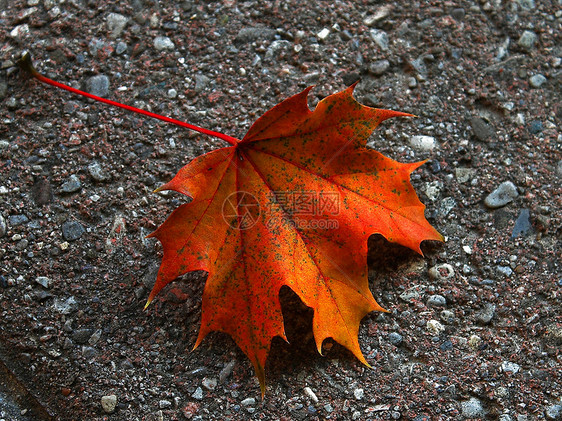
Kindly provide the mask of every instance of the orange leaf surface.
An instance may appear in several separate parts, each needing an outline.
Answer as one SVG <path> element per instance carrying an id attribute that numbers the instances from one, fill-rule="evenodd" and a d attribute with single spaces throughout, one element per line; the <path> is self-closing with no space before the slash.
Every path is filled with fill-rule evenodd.
<path id="1" fill-rule="evenodd" d="M 358 332 L 361 319 L 372 310 L 384 311 L 374 299 L 368 285 L 367 270 L 367 239 L 372 234 L 382 234 L 387 240 L 403 245 L 421 253 L 420 243 L 425 240 L 442 240 L 442 236 L 425 220 L 424 209 L 409 181 L 411 172 L 423 163 L 400 164 L 366 147 L 366 140 L 381 121 L 391 117 L 409 115 L 403 113 L 366 107 L 354 100 L 352 87 L 321 100 L 313 112 L 306 106 L 309 88 L 279 104 L 259 118 L 243 139 L 230 146 L 200 156 L 181 169 L 173 179 L 158 190 L 173 190 L 192 197 L 192 201 L 177 208 L 153 234 L 163 245 L 164 255 L 155 285 L 149 297 L 147 306 L 164 286 L 188 271 L 203 270 L 208 272 L 203 297 L 201 326 L 195 348 L 211 330 L 228 333 L 252 362 L 264 393 L 265 376 L 264 367 L 274 335 L 286 339 L 279 297 L 280 288 L 285 285 L 292 289 L 306 305 L 314 309 L 313 332 L 319 353 L 325 339 L 330 337 L 347 348 L 362 362 L 368 365 L 359 348 Z"/>

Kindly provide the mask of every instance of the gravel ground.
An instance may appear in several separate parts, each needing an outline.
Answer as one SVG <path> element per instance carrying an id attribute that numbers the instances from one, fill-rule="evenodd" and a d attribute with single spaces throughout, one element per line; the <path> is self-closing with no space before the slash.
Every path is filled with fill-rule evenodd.
<path id="1" fill-rule="evenodd" d="M 132 0 L 120 3 L 86 0 L 0 0 L 0 174 L 0 307 L 0 358 L 38 404 L 20 402 L 22 418 L 71 420 L 380 419 L 429 420 L 493 419 L 521 421 L 562 419 L 561 230 L 562 215 L 561 0 L 523 0 L 391 2 L 368 1 L 300 2 Z M 146 238 L 184 199 L 175 194 L 159 195 L 151 192 L 195 156 L 222 146 L 220 141 L 80 98 L 25 78 L 13 63 L 25 49 L 30 51 L 40 72 L 59 81 L 120 101 L 239 137 L 259 115 L 290 95 L 315 84 L 310 104 L 359 80 L 355 96 L 364 104 L 414 113 L 418 118 L 386 121 L 368 143 L 386 155 L 403 162 L 429 160 L 411 177 L 432 222 L 448 241 L 424 244 L 425 259 L 374 236 L 370 242 L 370 280 L 376 300 L 391 312 L 366 316 L 360 328 L 360 344 L 373 370 L 364 367 L 339 345 L 326 340 L 323 356 L 317 355 L 311 333 L 311 314 L 290 291 L 281 291 L 291 345 L 275 339 L 267 369 L 268 391 L 263 401 L 250 363 L 229 337 L 214 332 L 195 352 L 190 352 L 197 335 L 205 274 L 193 273 L 167 287 L 146 312 L 142 310 L 161 258 L 160 245 Z M 12 419 L 13 406 L 4 407 L 0 398 L 0 419 Z"/>

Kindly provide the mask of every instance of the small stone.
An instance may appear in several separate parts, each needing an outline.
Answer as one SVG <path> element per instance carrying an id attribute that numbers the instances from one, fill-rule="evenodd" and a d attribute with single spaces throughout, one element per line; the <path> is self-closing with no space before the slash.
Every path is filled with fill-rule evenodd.
<path id="1" fill-rule="evenodd" d="M 111 395 L 107 395 L 102 397 L 101 400 L 101 405 L 104 411 L 109 414 L 114 412 L 117 405 L 117 396 L 113 394 Z"/>
<path id="2" fill-rule="evenodd" d="M 545 76 L 541 74 L 536 74 L 529 79 L 529 84 L 530 82 L 531 87 L 536 88 L 540 88 L 547 80 Z"/>
<path id="3" fill-rule="evenodd" d="M 204 378 L 202 381 L 202 386 L 206 388 L 208 390 L 213 390 L 216 388 L 217 384 L 218 383 L 216 378 Z"/>
<path id="4" fill-rule="evenodd" d="M 96 181 L 102 182 L 107 180 L 109 179 L 109 175 L 104 172 L 106 171 L 103 170 L 98 162 L 92 162 L 88 167 L 88 171 L 91 177 Z"/>
<path id="5" fill-rule="evenodd" d="M 173 99 L 177 97 L 177 92 L 174 88 L 168 90 L 167 95 L 169 98 Z"/>
<path id="6" fill-rule="evenodd" d="M 315 404 L 319 402 L 318 398 L 311 388 L 307 386 L 303 389 L 306 396 L 307 395 Z"/>
<path id="7" fill-rule="evenodd" d="M 485 120 L 480 117 L 472 117 L 470 121 L 471 126 L 473 130 L 474 135 L 477 139 L 481 141 L 485 141 L 490 138 L 494 135 L 494 130 Z"/>
<path id="8" fill-rule="evenodd" d="M 462 415 L 466 418 L 481 418 L 485 416 L 485 412 L 483 407 L 480 401 L 476 398 L 472 397 L 467 401 L 461 402 L 461 407 Z"/>
<path id="9" fill-rule="evenodd" d="M 520 367 L 518 364 L 511 362 L 507 361 L 503 361 L 501 365 L 501 369 L 503 372 L 515 374 L 520 371 Z"/>
<path id="10" fill-rule="evenodd" d="M 8 217 L 9 225 L 13 227 L 27 223 L 29 220 L 27 216 L 22 214 L 17 214 L 19 215 L 11 215 Z"/>
<path id="11" fill-rule="evenodd" d="M 475 174 L 476 170 L 471 168 L 457 167 L 459 168 L 455 168 L 455 174 L 456 178 L 459 183 L 465 183 L 471 180 Z"/>
<path id="12" fill-rule="evenodd" d="M 0 238 L 4 236 L 6 236 L 5 235 L 7 231 L 7 226 L 6 221 L 2 214 L 0 214 Z"/>
<path id="13" fill-rule="evenodd" d="M 360 388 L 358 388 L 354 390 L 353 393 L 356 400 L 360 400 L 363 399 L 364 395 L 364 389 Z"/>
<path id="14" fill-rule="evenodd" d="M 449 264 L 445 263 L 436 265 L 429 269 L 429 276 L 434 279 L 436 279 L 440 281 L 444 281 L 449 279 L 453 277 L 455 272 L 454 273 L 454 268 Z"/>
<path id="15" fill-rule="evenodd" d="M 441 295 L 436 294 L 429 297 L 427 304 L 428 307 L 445 307 L 446 305 L 446 298 Z"/>
<path id="16" fill-rule="evenodd" d="M 256 401 L 255 398 L 247 398 L 241 401 L 241 405 L 246 406 L 251 406 L 255 405 Z"/>
<path id="17" fill-rule="evenodd" d="M 545 417 L 549 420 L 558 420 L 562 419 L 562 404 L 556 404 L 550 406 L 546 408 L 545 413 Z"/>
<path id="18" fill-rule="evenodd" d="M 469 346 L 474 349 L 477 349 L 480 345 L 482 343 L 482 339 L 479 336 L 475 335 L 471 335 L 468 341 Z"/>
<path id="19" fill-rule="evenodd" d="M 201 387 L 197 387 L 193 394 L 191 395 L 194 399 L 201 400 L 203 399 L 203 391 Z"/>
<path id="20" fill-rule="evenodd" d="M 375 75 L 379 76 L 383 74 L 389 69 L 390 65 L 390 64 L 388 60 L 379 60 L 372 63 L 369 67 L 369 72 Z"/>
<path id="21" fill-rule="evenodd" d="M 45 288 L 49 288 L 51 284 L 51 280 L 47 277 L 43 276 L 40 276 L 35 279 L 35 281 L 36 283 L 44 287 Z"/>
<path id="22" fill-rule="evenodd" d="M 455 318 L 454 314 L 452 311 L 448 310 L 442 310 L 440 314 L 440 319 L 444 322 L 448 324 L 450 324 L 454 322 Z"/>
<path id="23" fill-rule="evenodd" d="M 29 34 L 29 25 L 27 24 L 23 24 L 16 26 L 10 33 L 10 37 L 14 38 L 15 39 L 20 39 Z"/>
<path id="24" fill-rule="evenodd" d="M 275 38 L 276 32 L 274 29 L 262 27 L 249 27 L 247 28 L 242 28 L 238 33 L 235 39 L 235 43 L 249 43 L 254 41 L 263 40 L 271 40 Z"/>
<path id="25" fill-rule="evenodd" d="M 510 181 L 505 181 L 498 186 L 494 191 L 487 196 L 484 202 L 487 207 L 494 209 L 502 207 L 506 205 L 511 202 L 519 196 L 516 186 Z"/>
<path id="26" fill-rule="evenodd" d="M 463 20 L 463 19 L 465 15 L 465 9 L 463 8 L 456 8 L 451 11 L 451 15 L 455 20 L 459 21 Z"/>
<path id="27" fill-rule="evenodd" d="M 36 205 L 41 206 L 47 204 L 51 202 L 53 198 L 53 194 L 51 184 L 47 179 L 43 178 L 38 178 L 35 182 L 32 189 L 33 196 L 34 202 L 35 200 Z"/>
<path id="28" fill-rule="evenodd" d="M 528 234 L 532 231 L 532 226 L 530 220 L 530 213 L 528 209 L 522 209 L 515 223 L 511 236 L 513 238 L 523 235 L 524 236 Z"/>
<path id="29" fill-rule="evenodd" d="M 414 77 L 409 77 L 408 80 L 408 87 L 411 88 L 415 88 L 417 85 L 417 79 Z"/>
<path id="30" fill-rule="evenodd" d="M 87 80 L 86 85 L 86 91 L 91 94 L 101 97 L 106 97 L 109 93 L 109 87 L 110 83 L 108 77 L 104 75 L 98 75 L 91 77 Z"/>
<path id="31" fill-rule="evenodd" d="M 534 32 L 527 30 L 525 30 L 521 36 L 518 41 L 518 45 L 523 48 L 527 50 L 531 50 L 534 46 L 537 40 L 537 36 Z"/>
<path id="32" fill-rule="evenodd" d="M 93 333 L 93 329 L 87 328 L 83 328 L 79 329 L 76 329 L 72 334 L 72 341 L 78 344 L 86 344 L 94 332 Z"/>
<path id="33" fill-rule="evenodd" d="M 427 330 L 431 332 L 433 334 L 437 336 L 444 332 L 445 328 L 439 321 L 432 319 L 427 322 L 426 325 Z"/>
<path id="34" fill-rule="evenodd" d="M 97 353 L 96 349 L 90 346 L 83 346 L 82 349 L 82 354 L 85 359 L 89 360 L 93 359 L 96 355 Z"/>
<path id="35" fill-rule="evenodd" d="M 517 4 L 524 10 L 531 10 L 535 9 L 535 1 L 533 0 L 516 0 Z"/>
<path id="36" fill-rule="evenodd" d="M 432 151 L 436 145 L 435 138 L 431 136 L 417 135 L 419 136 L 412 136 L 410 139 L 410 143 L 413 148 L 424 151 Z"/>
<path id="37" fill-rule="evenodd" d="M 531 122 L 529 126 L 529 132 L 532 134 L 538 134 L 542 132 L 543 130 L 543 125 L 541 121 L 539 120 L 535 120 Z"/>
<path id="38" fill-rule="evenodd" d="M 495 313 L 496 307 L 495 305 L 490 303 L 486 303 L 483 309 L 478 313 L 476 317 L 477 321 L 481 324 L 486 325 L 490 324 L 490 323 L 493 318 Z"/>
<path id="39" fill-rule="evenodd" d="M 198 93 L 202 92 L 204 90 L 211 80 L 211 79 L 204 75 L 203 75 L 197 74 L 199 75 L 195 75 L 195 92 Z"/>
<path id="40" fill-rule="evenodd" d="M 168 37 L 159 36 L 154 39 L 154 47 L 158 50 L 160 51 L 165 50 L 172 50 L 175 48 L 175 44 L 173 43 L 169 37 Z"/>
<path id="41" fill-rule="evenodd" d="M 317 35 L 317 36 L 320 40 L 324 40 L 329 36 L 330 32 L 330 30 L 326 28 L 323 28 Z"/>
<path id="42" fill-rule="evenodd" d="M 73 241 L 78 239 L 84 234 L 85 230 L 83 226 L 77 221 L 66 221 L 62 226 L 62 232 L 63 238 L 67 241 Z"/>
<path id="43" fill-rule="evenodd" d="M 172 407 L 172 402 L 167 400 L 160 400 L 159 403 L 159 408 L 162 409 L 168 409 Z"/>
<path id="44" fill-rule="evenodd" d="M 386 32 L 378 29 L 370 29 L 370 34 L 372 38 L 382 51 L 387 51 L 389 48 L 389 38 Z"/>
<path id="45" fill-rule="evenodd" d="M 381 6 L 375 11 L 375 13 L 374 14 L 364 19 L 364 24 L 368 26 L 372 26 L 373 25 L 377 22 L 384 19 L 385 18 L 389 15 L 393 8 L 393 5 L 389 4 Z"/>
<path id="46" fill-rule="evenodd" d="M 499 272 L 507 277 L 510 277 L 513 273 L 513 271 L 510 266 L 506 266 L 498 265 L 497 268 L 498 272 Z"/>
<path id="47" fill-rule="evenodd" d="M 402 335 L 396 332 L 391 332 L 388 336 L 388 338 L 389 342 L 396 346 L 398 346 L 402 343 L 403 339 Z"/>
<path id="48" fill-rule="evenodd" d="M 128 48 L 126 43 L 122 41 L 119 41 L 116 46 L 115 51 L 117 55 L 120 55 L 127 51 L 127 47 Z"/>
<path id="49" fill-rule="evenodd" d="M 219 379 L 220 383 L 225 383 L 232 373 L 236 363 L 235 359 L 227 364 L 226 364 L 224 368 L 220 371 L 219 375 Z"/>
<path id="50" fill-rule="evenodd" d="M 80 180 L 77 175 L 73 174 L 62 184 L 61 189 L 62 193 L 72 193 L 77 191 L 81 189 L 81 184 Z"/>
<path id="51" fill-rule="evenodd" d="M 110 32 L 110 37 L 114 39 L 120 36 L 128 21 L 128 18 L 120 14 L 116 13 L 110 13 L 107 17 L 107 25 Z"/>

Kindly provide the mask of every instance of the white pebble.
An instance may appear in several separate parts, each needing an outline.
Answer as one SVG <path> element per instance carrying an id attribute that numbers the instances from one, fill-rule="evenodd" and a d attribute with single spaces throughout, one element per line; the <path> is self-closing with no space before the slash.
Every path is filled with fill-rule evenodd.
<path id="1" fill-rule="evenodd" d="M 431 136 L 425 136 L 422 135 L 418 136 L 412 136 L 410 139 L 410 143 L 412 147 L 419 150 L 428 151 L 432 151 L 436 145 L 435 138 Z"/>
<path id="2" fill-rule="evenodd" d="M 307 395 L 315 404 L 318 403 L 318 398 L 315 393 L 314 393 L 310 387 L 305 387 L 304 390 L 305 395 Z"/>

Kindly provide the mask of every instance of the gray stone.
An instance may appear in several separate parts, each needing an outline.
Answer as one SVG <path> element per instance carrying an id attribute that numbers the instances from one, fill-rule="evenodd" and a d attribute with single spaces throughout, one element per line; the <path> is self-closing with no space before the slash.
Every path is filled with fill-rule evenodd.
<path id="1" fill-rule="evenodd" d="M 94 332 L 93 329 L 87 328 L 83 328 L 79 329 L 76 329 L 72 334 L 72 341 L 78 344 L 85 344 L 87 343 Z"/>
<path id="2" fill-rule="evenodd" d="M 109 414 L 114 412 L 117 405 L 117 396 L 113 394 L 111 395 L 107 395 L 102 397 L 101 400 L 101 405 L 104 411 L 105 412 Z"/>
<path id="3" fill-rule="evenodd" d="M 389 38 L 386 32 L 383 31 L 378 29 L 371 29 L 370 32 L 371 37 L 372 37 L 376 44 L 380 47 L 382 51 L 387 51 L 389 48 Z"/>
<path id="4" fill-rule="evenodd" d="M 276 32 L 274 29 L 262 27 L 250 27 L 246 28 L 242 28 L 237 35 L 234 41 L 237 43 L 248 43 L 259 40 L 271 40 L 275 38 Z"/>
<path id="5" fill-rule="evenodd" d="M 518 45 L 523 48 L 527 50 L 531 50 L 534 46 L 537 40 L 537 36 L 534 32 L 527 30 L 525 30 L 518 40 Z"/>
<path id="6" fill-rule="evenodd" d="M 501 369 L 503 372 L 516 374 L 516 373 L 520 371 L 520 367 L 518 364 L 508 361 L 503 361 L 501 365 Z"/>
<path id="7" fill-rule="evenodd" d="M 430 307 L 445 307 L 446 305 L 446 298 L 441 295 L 436 294 L 429 297 L 427 301 L 427 306 Z"/>
<path id="8" fill-rule="evenodd" d="M 402 343 L 403 339 L 402 335 L 396 332 L 391 332 L 388 336 L 388 338 L 389 342 L 396 346 L 398 346 Z"/>
<path id="9" fill-rule="evenodd" d="M 251 406 L 255 405 L 256 401 L 255 398 L 247 398 L 241 401 L 241 405 L 246 406 Z"/>
<path id="10" fill-rule="evenodd" d="M 115 50 L 116 54 L 119 55 L 123 54 L 127 49 L 127 45 L 125 42 L 121 41 L 117 43 Z"/>
<path id="11" fill-rule="evenodd" d="M 6 221 L 2 214 L 0 214 L 0 238 L 4 236 L 6 234 L 7 230 L 7 226 Z"/>
<path id="12" fill-rule="evenodd" d="M 485 416 L 485 412 L 483 407 L 480 401 L 476 398 L 472 397 L 467 401 L 461 402 L 461 407 L 462 415 L 466 418 L 481 418 Z"/>
<path id="13" fill-rule="evenodd" d="M 204 75 L 198 74 L 196 75 L 195 76 L 195 92 L 199 93 L 203 91 L 207 86 L 211 80 L 211 79 Z"/>
<path id="14" fill-rule="evenodd" d="M 107 25 L 110 32 L 110 37 L 114 39 L 120 36 L 128 21 L 128 18 L 120 14 L 116 13 L 110 13 L 107 17 Z"/>
<path id="15" fill-rule="evenodd" d="M 83 346 L 82 349 L 82 354 L 85 359 L 90 360 L 94 358 L 97 354 L 97 353 L 96 349 L 90 346 Z"/>
<path id="16" fill-rule="evenodd" d="M 3 82 L 0 82 L 0 99 L 4 99 L 6 97 L 7 93 L 7 84 Z"/>
<path id="17" fill-rule="evenodd" d="M 516 0 L 517 4 L 524 10 L 531 10 L 535 9 L 535 1 L 533 0 Z"/>
<path id="18" fill-rule="evenodd" d="M 545 417 L 550 420 L 558 420 L 562 419 L 562 405 L 560 404 L 556 404 L 550 406 L 546 408 L 545 413 Z"/>
<path id="19" fill-rule="evenodd" d="M 504 266 L 498 265 L 497 268 L 498 272 L 499 272 L 505 276 L 508 277 L 512 275 L 513 274 L 513 270 L 508 266 Z"/>
<path id="20" fill-rule="evenodd" d="M 88 171 L 91 177 L 96 181 L 102 182 L 107 180 L 109 179 L 109 175 L 103 171 L 99 163 L 97 162 L 92 162 L 88 167 Z"/>
<path id="21" fill-rule="evenodd" d="M 173 43 L 169 37 L 168 37 L 159 36 L 154 39 L 154 47 L 158 50 L 160 51 L 165 50 L 172 50 L 175 48 L 175 44 Z"/>
<path id="22" fill-rule="evenodd" d="M 532 232 L 532 226 L 530 220 L 530 211 L 527 209 L 522 209 L 515 223 L 511 236 L 513 238 L 520 236 L 524 236 Z"/>
<path id="23" fill-rule="evenodd" d="M 449 279 L 453 277 L 455 272 L 451 264 L 444 263 L 440 264 L 434 266 L 429 269 L 429 276 L 434 279 L 436 279 L 440 281 L 444 281 Z"/>
<path id="24" fill-rule="evenodd" d="M 217 379 L 215 378 L 204 378 L 202 381 L 202 386 L 204 387 L 208 390 L 213 390 L 216 388 L 217 384 Z"/>
<path id="25" fill-rule="evenodd" d="M 235 360 L 231 360 L 220 372 L 219 375 L 219 379 L 220 383 L 225 383 L 232 373 L 235 366 L 236 362 Z"/>
<path id="26" fill-rule="evenodd" d="M 375 75 L 379 76 L 383 74 L 389 69 L 390 65 L 389 61 L 387 60 L 380 60 L 373 62 L 369 67 L 369 72 Z"/>
<path id="27" fill-rule="evenodd" d="M 160 400 L 159 403 L 159 408 L 162 409 L 168 409 L 172 407 L 172 402 L 167 400 Z"/>
<path id="28" fill-rule="evenodd" d="M 486 197 L 484 202 L 487 207 L 494 209 L 502 207 L 506 205 L 516 199 L 519 195 L 517 188 L 511 181 L 505 181 L 498 186 L 495 190 Z"/>
<path id="29" fill-rule="evenodd" d="M 191 397 L 198 400 L 202 400 L 203 398 L 203 391 L 201 387 L 197 387 L 193 394 L 192 393 Z"/>
<path id="30" fill-rule="evenodd" d="M 493 318 L 495 313 L 496 307 L 495 305 L 490 303 L 486 303 L 483 309 L 478 313 L 476 317 L 477 321 L 481 324 L 486 325 L 490 324 L 490 323 Z"/>
<path id="31" fill-rule="evenodd" d="M 91 94 L 101 97 L 106 97 L 109 93 L 109 78 L 104 75 L 98 75 L 91 77 L 87 80 L 86 85 L 86 91 Z"/>
<path id="32" fill-rule="evenodd" d="M 77 175 L 73 174 L 62 184 L 61 189 L 62 193 L 72 193 L 77 191 L 81 189 L 81 184 L 80 180 Z"/>
<path id="33" fill-rule="evenodd" d="M 45 288 L 49 288 L 52 282 L 48 277 L 42 276 L 40 276 L 35 279 L 35 281 L 36 283 L 44 287 Z"/>
<path id="34" fill-rule="evenodd" d="M 66 221 L 62 226 L 62 232 L 63 238 L 67 241 L 73 241 L 78 239 L 84 234 L 85 230 L 83 226 L 79 222 L 75 221 Z"/>
<path id="35" fill-rule="evenodd" d="M 22 214 L 17 214 L 19 215 L 11 215 L 8 217 L 9 225 L 13 227 L 27 223 L 29 220 L 27 216 Z"/>
<path id="36" fill-rule="evenodd" d="M 455 20 L 459 21 L 463 20 L 464 17 L 466 12 L 464 8 L 456 8 L 451 11 L 451 15 Z"/>
<path id="37" fill-rule="evenodd" d="M 423 151 L 432 151 L 436 145 L 435 138 L 431 136 L 418 135 L 410 137 L 410 143 L 413 148 Z"/>
<path id="38" fill-rule="evenodd" d="M 471 126 L 474 134 L 477 139 L 481 141 L 485 141 L 493 136 L 494 132 L 493 128 L 486 122 L 482 118 L 478 117 L 472 117 L 470 121 Z"/>
<path id="39" fill-rule="evenodd" d="M 364 395 L 364 389 L 360 388 L 358 388 L 354 390 L 353 393 L 356 400 L 360 400 L 363 399 Z"/>
<path id="40" fill-rule="evenodd" d="M 530 82 L 531 87 L 536 88 L 540 88 L 547 80 L 545 76 L 541 74 L 536 74 L 529 79 L 529 84 Z"/>

